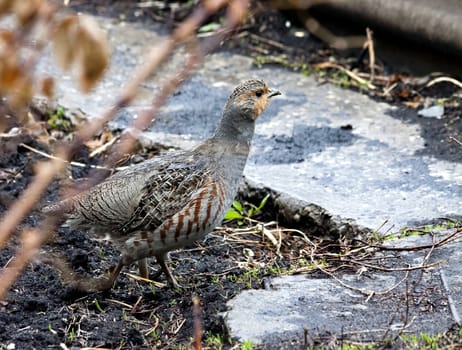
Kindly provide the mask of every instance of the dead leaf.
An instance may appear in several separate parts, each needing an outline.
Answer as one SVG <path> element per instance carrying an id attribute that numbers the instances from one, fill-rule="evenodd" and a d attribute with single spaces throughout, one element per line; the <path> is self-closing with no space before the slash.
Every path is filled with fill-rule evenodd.
<path id="1" fill-rule="evenodd" d="M 109 60 L 109 52 L 107 40 L 105 35 L 98 25 L 96 21 L 87 16 L 70 16 L 61 21 L 55 34 L 53 39 L 55 56 L 61 68 L 68 71 L 72 64 L 77 64 L 79 83 L 81 88 L 84 92 L 88 92 L 102 76 L 108 66 Z"/>
<path id="2" fill-rule="evenodd" d="M 114 138 L 114 136 L 111 131 L 107 130 L 104 130 L 99 137 L 85 142 L 85 146 L 87 146 L 90 151 L 93 151 L 97 149 L 107 143 L 112 141 Z"/>
<path id="3" fill-rule="evenodd" d="M 9 30 L 1 29 L 0 32 L 0 40 L 1 50 L 2 54 L 6 50 L 13 47 L 14 40 L 14 36 L 13 32 Z"/>
<path id="4" fill-rule="evenodd" d="M 4 14 L 10 11 L 11 9 L 12 3 L 13 5 L 14 0 L 0 0 L 0 14 Z"/>
<path id="5" fill-rule="evenodd" d="M 34 118 L 33 114 L 29 112 L 27 115 L 27 121 L 24 127 L 36 140 L 37 141 L 43 145 L 48 146 L 50 143 L 51 137 L 49 133 L 48 134 L 47 126 L 46 122 L 42 121 L 38 121 Z"/>
<path id="6" fill-rule="evenodd" d="M 33 87 L 34 85 L 32 81 L 33 77 L 24 75 L 16 81 L 15 85 L 8 97 L 8 103 L 14 110 L 18 110 L 25 107 L 29 104 L 32 99 L 34 92 Z"/>
<path id="7" fill-rule="evenodd" d="M 39 83 L 40 87 L 40 92 L 45 96 L 48 98 L 52 98 L 54 96 L 55 90 L 55 83 L 53 78 L 51 77 L 45 77 L 41 79 Z"/>
<path id="8" fill-rule="evenodd" d="M 17 56 L 13 53 L 9 54 L 0 56 L 0 90 L 5 91 L 13 90 L 18 82 L 23 76 L 21 68 L 20 69 L 19 62 Z"/>
<path id="9" fill-rule="evenodd" d="M 404 105 L 411 108 L 415 109 L 417 108 L 421 105 L 421 101 L 407 101 L 403 102 Z"/>
<path id="10" fill-rule="evenodd" d="M 68 70 L 73 62 L 76 55 L 76 47 L 75 42 L 77 34 L 77 16 L 70 16 L 65 18 L 64 18 L 58 26 L 56 31 L 53 37 L 53 44 L 54 54 L 58 64 L 63 70 Z"/>
<path id="11" fill-rule="evenodd" d="M 79 27 L 77 39 L 78 55 L 79 80 L 81 88 L 84 92 L 88 92 L 103 75 L 109 63 L 109 49 L 105 34 L 101 30 L 96 22 L 92 18 L 85 16 L 81 16 L 79 19 Z"/>
<path id="12" fill-rule="evenodd" d="M 23 25 L 29 24 L 37 15 L 42 2 L 42 0 L 30 0 L 24 1 L 12 1 L 11 11 L 15 14 L 18 21 L 20 23 Z"/>

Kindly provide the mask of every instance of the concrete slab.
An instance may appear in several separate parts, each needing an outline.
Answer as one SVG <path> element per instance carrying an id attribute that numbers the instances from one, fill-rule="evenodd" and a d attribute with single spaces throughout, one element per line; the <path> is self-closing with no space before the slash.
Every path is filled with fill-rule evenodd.
<path id="1" fill-rule="evenodd" d="M 462 278 L 460 266 L 462 265 L 462 238 L 458 237 L 455 241 L 441 249 L 436 250 L 432 260 L 444 260 L 447 262 L 440 268 L 439 272 L 443 287 L 447 296 L 450 305 L 450 310 L 453 320 L 460 325 L 462 325 Z"/>
<path id="2" fill-rule="evenodd" d="M 271 281 L 271 288 L 267 290 L 245 290 L 228 303 L 229 310 L 224 316 L 231 335 L 243 341 L 248 339 L 257 344 L 274 343 L 274 339 L 293 339 L 302 344 L 305 330 L 312 336 L 321 336 L 327 334 L 334 334 L 358 341 L 365 340 L 371 341 L 391 338 L 397 334 L 416 333 L 436 334 L 447 330 L 449 326 L 458 321 L 462 304 L 461 281 L 460 274 L 453 270 L 462 263 L 462 256 L 459 252 L 462 247 L 462 241 L 458 240 L 435 250 L 429 262 L 442 260 L 449 261 L 447 265 L 421 270 L 410 271 L 408 276 L 402 271 L 384 272 L 369 270 L 364 271 L 360 274 L 336 274 L 335 278 L 328 276 L 317 278 L 303 275 L 278 277 Z M 395 256 L 397 263 L 396 267 L 419 266 L 428 251 L 404 251 L 406 252 L 380 254 L 376 257 Z M 414 246 L 432 242 L 430 236 L 409 238 L 388 242 L 392 246 Z M 447 286 L 443 283 L 442 274 L 446 276 Z"/>

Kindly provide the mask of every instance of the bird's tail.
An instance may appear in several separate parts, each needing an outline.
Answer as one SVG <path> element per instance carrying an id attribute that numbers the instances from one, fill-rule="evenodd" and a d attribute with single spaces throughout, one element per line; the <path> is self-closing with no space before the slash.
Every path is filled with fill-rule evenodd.
<path id="1" fill-rule="evenodd" d="M 43 214 L 52 215 L 62 215 L 70 213 L 73 209 L 74 205 L 73 204 L 74 199 L 72 198 L 68 198 L 55 203 L 53 203 L 42 208 L 41 211 Z"/>

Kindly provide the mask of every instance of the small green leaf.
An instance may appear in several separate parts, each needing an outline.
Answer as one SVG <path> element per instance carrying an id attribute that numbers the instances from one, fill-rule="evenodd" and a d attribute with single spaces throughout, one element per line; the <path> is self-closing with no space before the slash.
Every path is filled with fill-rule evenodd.
<path id="1" fill-rule="evenodd" d="M 234 200 L 232 204 L 232 207 L 241 214 L 244 214 L 245 211 L 243 205 L 238 201 Z"/>
<path id="2" fill-rule="evenodd" d="M 239 212 L 232 208 L 230 209 L 229 209 L 224 218 L 226 220 L 230 220 L 241 219 L 245 218 Z"/>
<path id="3" fill-rule="evenodd" d="M 266 204 L 270 196 L 270 194 L 267 194 L 261 201 L 258 207 L 254 206 L 255 205 L 250 204 L 251 206 L 249 210 L 248 211 L 248 217 L 252 217 L 256 214 L 260 212 Z"/>
<path id="4" fill-rule="evenodd" d="M 257 212 L 261 210 L 265 206 L 267 202 L 270 197 L 270 194 L 267 194 L 261 201 L 258 207 L 257 208 Z"/>
<path id="5" fill-rule="evenodd" d="M 98 311 L 102 313 L 104 313 L 104 311 L 100 305 L 97 299 L 95 298 L 94 300 L 95 306 Z"/>
<path id="6" fill-rule="evenodd" d="M 215 22 L 211 22 L 211 23 L 205 25 L 201 27 L 200 27 L 198 31 L 201 33 L 204 33 L 211 32 L 219 28 L 220 26 L 220 24 Z"/>
<path id="7" fill-rule="evenodd" d="M 59 106 L 56 111 L 56 115 L 58 118 L 62 118 L 65 117 L 65 109 L 63 107 Z"/>

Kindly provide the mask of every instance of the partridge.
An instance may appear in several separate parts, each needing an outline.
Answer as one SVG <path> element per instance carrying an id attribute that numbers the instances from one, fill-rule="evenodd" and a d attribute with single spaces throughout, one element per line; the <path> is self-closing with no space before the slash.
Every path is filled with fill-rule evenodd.
<path id="1" fill-rule="evenodd" d="M 121 253 L 118 263 L 109 278 L 103 278 L 91 289 L 106 290 L 112 287 L 123 267 L 138 261 L 140 273 L 144 278 L 148 276 L 146 257 L 155 257 L 169 284 L 174 287 L 179 286 L 167 264 L 167 255 L 169 251 L 182 247 L 202 238 L 220 224 L 235 197 L 248 155 L 255 127 L 255 121 L 267 107 L 270 98 L 281 93 L 276 90 L 272 90 L 263 80 L 248 80 L 237 86 L 226 102 L 219 125 L 212 136 L 192 150 L 176 152 L 153 158 L 137 164 L 119 172 L 89 190 L 45 208 L 45 213 L 64 212 L 70 227 L 89 230 L 97 234 L 110 234 L 111 240 Z"/>

